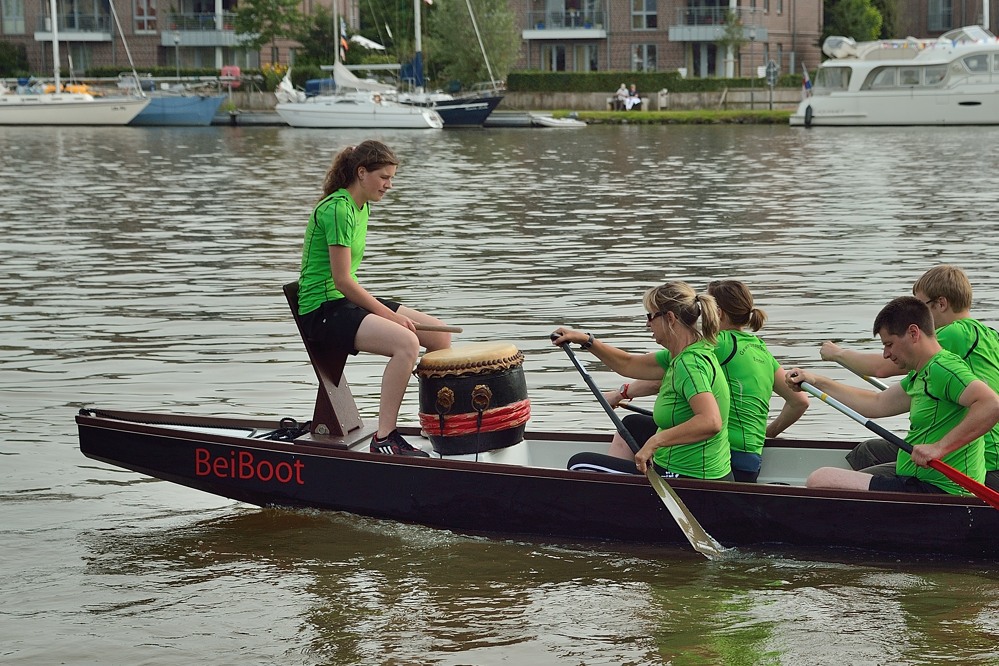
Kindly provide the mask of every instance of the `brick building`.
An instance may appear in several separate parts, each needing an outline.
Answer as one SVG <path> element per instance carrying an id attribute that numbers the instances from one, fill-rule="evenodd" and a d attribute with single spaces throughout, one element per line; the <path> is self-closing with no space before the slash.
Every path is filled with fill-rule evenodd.
<path id="1" fill-rule="evenodd" d="M 802 63 L 811 68 L 820 62 L 819 39 L 822 29 L 822 0 L 509 0 L 521 29 L 522 45 L 518 68 L 562 71 L 645 70 L 685 70 L 690 77 L 746 76 L 773 59 L 783 72 L 799 71 Z M 137 67 L 168 66 L 219 68 L 226 64 L 255 69 L 264 63 L 288 63 L 293 57 L 294 43 L 282 42 L 255 52 L 242 47 L 233 27 L 234 11 L 238 0 L 56 0 L 63 69 L 79 74 L 94 66 L 129 66 L 114 17 L 116 13 Z M 51 24 L 49 0 L 0 0 L 0 40 L 25 45 L 33 72 L 51 72 Z M 898 0 L 901 35 L 934 36 L 956 26 L 982 22 L 983 9 L 991 3 L 990 23 L 995 24 L 997 0 L 954 2 L 950 0 Z M 741 22 L 744 41 L 729 48 L 720 45 L 731 11 Z M 352 26 L 358 25 L 359 0 L 338 0 L 339 10 Z M 317 5 L 332 6 L 332 0 L 303 0 L 302 9 L 311 13 Z"/>

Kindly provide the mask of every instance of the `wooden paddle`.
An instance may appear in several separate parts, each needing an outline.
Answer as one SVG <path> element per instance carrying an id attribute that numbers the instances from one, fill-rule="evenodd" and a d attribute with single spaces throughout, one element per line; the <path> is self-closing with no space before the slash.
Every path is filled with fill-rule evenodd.
<path id="1" fill-rule="evenodd" d="M 418 323 L 414 322 L 416 330 L 420 331 L 435 332 L 463 333 L 462 327 L 443 325 L 434 325 Z"/>
<path id="2" fill-rule="evenodd" d="M 653 468 L 651 464 L 647 466 L 647 476 L 652 486 L 694 549 L 709 559 L 713 559 L 722 555 L 727 549 L 710 536 L 690 512 L 676 493 Z M 587 371 L 583 367 L 567 343 L 560 345 L 567 355 L 614 424 L 618 432 L 625 440 L 633 452 L 637 453 L 641 448 L 603 396 L 601 391 Z"/>
<path id="3" fill-rule="evenodd" d="M 911 455 L 913 447 L 903 439 L 837 400 L 826 394 L 807 382 L 800 383 L 802 389 L 838 410 Z M 941 460 L 934 459 L 930 461 L 929 466 L 941 473 L 999 511 L 999 493 L 982 484 L 949 465 Z"/>

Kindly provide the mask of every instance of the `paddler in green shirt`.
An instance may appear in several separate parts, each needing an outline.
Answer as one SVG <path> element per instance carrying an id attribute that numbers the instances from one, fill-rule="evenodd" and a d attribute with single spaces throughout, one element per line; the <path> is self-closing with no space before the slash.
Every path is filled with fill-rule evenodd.
<path id="1" fill-rule="evenodd" d="M 976 377 L 986 383 L 995 391 L 999 391 L 999 333 L 971 317 L 972 287 L 965 273 L 959 268 L 949 265 L 939 265 L 928 270 L 914 283 L 912 290 L 915 297 L 927 304 L 933 318 L 937 340 L 942 348 L 954 353 L 966 362 Z M 823 359 L 837 362 L 860 374 L 875 377 L 888 377 L 903 374 L 900 368 L 880 355 L 844 350 L 831 342 L 825 342 L 820 352 Z M 882 439 L 872 439 L 859 444 L 846 458 L 853 468 L 875 474 L 894 473 L 896 448 Z M 999 491 L 999 423 L 985 435 L 985 448 L 986 486 Z"/>
<path id="2" fill-rule="evenodd" d="M 941 460 L 980 483 L 985 477 L 984 435 L 999 422 L 999 395 L 975 376 L 966 362 L 953 353 L 943 349 L 935 336 L 932 317 L 926 303 L 918 298 L 906 296 L 892 300 L 877 315 L 872 329 L 884 346 L 884 356 L 908 373 L 900 383 L 880 392 L 854 387 L 796 368 L 789 372 L 787 378 L 790 386 L 799 390 L 801 382 L 807 382 L 870 419 L 909 412 L 910 428 L 905 440 L 914 447 L 911 454 L 898 450 L 895 474 L 890 476 L 874 475 L 865 472 L 825 466 L 814 471 L 805 482 L 808 487 L 882 491 L 968 494 L 965 490 L 928 465 L 931 460 Z"/>

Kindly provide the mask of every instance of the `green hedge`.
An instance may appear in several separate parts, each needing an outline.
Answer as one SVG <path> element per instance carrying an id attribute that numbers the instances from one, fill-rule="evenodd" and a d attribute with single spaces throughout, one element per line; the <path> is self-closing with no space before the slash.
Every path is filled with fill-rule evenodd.
<path id="1" fill-rule="evenodd" d="M 673 92 L 714 92 L 729 88 L 749 88 L 753 85 L 760 87 L 766 85 L 765 80 L 745 78 L 683 78 L 676 72 L 642 72 L 618 71 L 573 73 L 565 72 L 517 71 L 507 75 L 507 90 L 514 92 L 576 92 L 580 93 L 601 92 L 613 94 L 623 82 L 627 85 L 634 83 L 641 94 L 666 89 Z M 787 88 L 802 87 L 802 75 L 786 74 L 778 78 L 777 87 Z"/>

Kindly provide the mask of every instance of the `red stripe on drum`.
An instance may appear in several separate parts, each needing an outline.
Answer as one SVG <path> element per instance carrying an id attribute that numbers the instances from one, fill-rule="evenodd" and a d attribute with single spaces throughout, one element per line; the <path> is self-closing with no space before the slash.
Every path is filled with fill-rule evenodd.
<path id="1" fill-rule="evenodd" d="M 472 434 L 479 432 L 496 432 L 511 429 L 526 424 L 530 417 L 530 399 L 525 399 L 507 405 L 483 411 L 480 425 L 478 412 L 445 415 L 443 433 L 441 429 L 441 416 L 435 413 L 431 414 L 421 412 L 419 415 L 421 427 L 429 434 L 435 436 L 451 437 Z"/>

